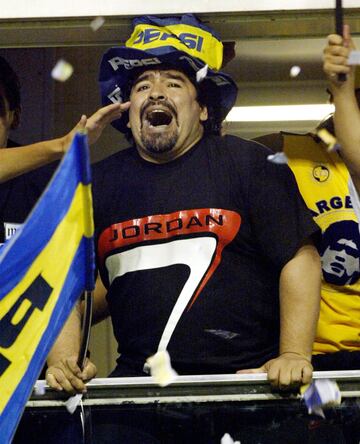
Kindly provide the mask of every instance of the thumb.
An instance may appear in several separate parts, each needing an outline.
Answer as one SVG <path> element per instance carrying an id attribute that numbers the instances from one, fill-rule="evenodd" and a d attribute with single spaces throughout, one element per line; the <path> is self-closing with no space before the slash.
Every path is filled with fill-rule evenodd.
<path id="1" fill-rule="evenodd" d="M 120 105 L 122 105 L 122 111 L 126 111 L 130 108 L 131 104 L 131 102 L 129 101 L 125 102 L 124 102 Z"/>
<path id="2" fill-rule="evenodd" d="M 97 370 L 97 369 L 93 362 L 91 361 L 87 358 L 83 369 L 80 374 L 81 379 L 85 380 L 89 380 L 96 376 Z"/>
<path id="3" fill-rule="evenodd" d="M 69 145 L 76 132 L 84 132 L 86 129 L 87 117 L 86 115 L 82 115 L 80 120 L 68 134 L 67 136 L 70 140 L 69 141 Z"/>
<path id="4" fill-rule="evenodd" d="M 349 46 L 349 42 L 351 37 L 350 36 L 350 29 L 349 25 L 345 24 L 343 26 L 343 32 L 344 46 L 348 47 Z"/>
<path id="5" fill-rule="evenodd" d="M 355 45 L 351 37 L 350 31 L 350 27 L 348 24 L 344 24 L 343 31 L 343 42 L 344 46 L 353 50 L 356 49 L 355 46 Z"/>
<path id="6" fill-rule="evenodd" d="M 84 131 L 85 131 L 87 121 L 87 117 L 86 115 L 82 115 L 80 120 L 77 126 L 77 130 Z"/>

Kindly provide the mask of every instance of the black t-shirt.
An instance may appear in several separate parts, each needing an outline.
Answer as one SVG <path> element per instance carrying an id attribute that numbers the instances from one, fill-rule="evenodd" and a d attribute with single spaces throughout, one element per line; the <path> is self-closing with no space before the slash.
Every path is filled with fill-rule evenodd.
<path id="1" fill-rule="evenodd" d="M 11 237 L 15 232 L 18 226 L 23 223 L 44 190 L 52 175 L 56 168 L 57 162 L 54 163 L 16 177 L 0 184 L 0 244 Z M 8 148 L 19 145 L 10 142 Z"/>
<path id="2" fill-rule="evenodd" d="M 107 299 L 121 356 L 113 376 L 140 375 L 146 359 L 160 349 L 168 349 L 174 368 L 181 374 L 234 372 L 239 369 L 257 367 L 278 354 L 279 332 L 279 276 L 282 268 L 294 255 L 303 241 L 318 230 L 298 191 L 296 183 L 289 167 L 268 162 L 269 150 L 259 144 L 232 136 L 211 136 L 203 139 L 189 151 L 174 161 L 161 165 L 143 161 L 134 148 L 119 152 L 94 166 L 94 203 L 98 267 L 103 281 L 108 289 Z"/>

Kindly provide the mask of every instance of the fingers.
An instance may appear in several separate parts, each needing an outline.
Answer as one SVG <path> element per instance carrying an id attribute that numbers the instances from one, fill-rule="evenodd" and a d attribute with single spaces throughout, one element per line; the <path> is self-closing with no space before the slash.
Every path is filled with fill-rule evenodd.
<path id="1" fill-rule="evenodd" d="M 328 78 L 333 86 L 339 87 L 343 82 L 339 82 L 338 74 L 350 74 L 352 71 L 351 67 L 348 64 L 348 58 L 351 51 L 351 39 L 342 38 L 341 36 L 332 34 L 328 38 L 328 44 L 325 48 L 323 52 L 323 69 Z"/>
<path id="2" fill-rule="evenodd" d="M 82 130 L 82 131 L 85 130 L 87 121 L 87 119 L 86 115 L 82 115 L 80 120 L 77 126 L 77 129 Z"/>
<path id="3" fill-rule="evenodd" d="M 351 36 L 350 35 L 350 29 L 349 25 L 344 25 L 343 28 L 343 42 L 345 47 L 349 47 L 350 45 Z"/>
<path id="4" fill-rule="evenodd" d="M 88 359 L 82 372 L 76 362 L 76 358 L 66 358 L 68 359 L 63 359 L 57 363 L 49 367 L 46 372 L 46 380 L 49 386 L 60 391 L 64 390 L 65 391 L 72 394 L 86 392 L 85 382 L 86 382 L 96 375 L 96 367 Z"/>
<path id="5" fill-rule="evenodd" d="M 289 384 L 291 384 L 297 386 L 301 385 L 302 384 L 303 376 L 303 368 L 300 366 L 296 366 L 291 369 L 290 379 Z"/>
<path id="6" fill-rule="evenodd" d="M 299 386 L 302 382 L 302 368 L 291 368 L 273 367 L 268 373 L 268 379 L 272 386 L 282 389 L 287 389 Z"/>
<path id="7" fill-rule="evenodd" d="M 343 37 L 337 34 L 331 34 L 327 36 L 328 44 L 329 45 L 342 45 L 343 39 Z"/>
<path id="8" fill-rule="evenodd" d="M 46 373 L 46 379 L 49 386 L 57 390 L 64 390 L 69 393 L 73 394 L 78 392 L 80 393 L 86 390 L 84 382 L 80 379 L 77 375 L 81 373 L 80 368 L 75 369 L 74 364 L 69 362 L 69 360 L 63 360 L 53 366 L 49 367 Z"/>
<path id="9" fill-rule="evenodd" d="M 76 126 L 76 130 L 84 130 L 85 128 L 92 129 L 94 125 L 106 126 L 109 123 L 121 117 L 122 113 L 127 110 L 130 106 L 130 102 L 121 103 L 111 104 L 101 108 L 94 113 L 88 120 L 86 115 L 82 115 L 81 119 Z"/>
<path id="10" fill-rule="evenodd" d="M 278 366 L 276 361 L 273 362 L 275 363 L 268 368 L 267 376 L 269 381 L 272 386 L 282 389 L 287 387 L 290 385 L 290 381 L 291 379 L 289 373 L 283 370 L 279 364 Z"/>
<path id="11" fill-rule="evenodd" d="M 313 369 L 312 365 L 307 365 L 309 366 L 304 367 L 302 373 L 302 381 L 300 381 L 304 384 L 308 384 L 311 382 L 312 378 Z"/>
<path id="12" fill-rule="evenodd" d="M 335 63 L 339 63 L 346 64 L 350 52 L 349 48 L 346 47 L 341 44 L 336 44 L 338 45 L 328 45 L 324 48 L 323 55 L 323 60 L 325 61 L 329 61 Z"/>
<path id="13" fill-rule="evenodd" d="M 350 73 L 351 69 L 350 67 L 345 65 L 346 62 L 338 64 L 339 63 L 332 61 L 334 62 L 324 62 L 324 70 L 327 75 L 331 79 L 336 77 L 336 74 L 343 73 L 347 74 Z"/>
<path id="14" fill-rule="evenodd" d="M 93 121 L 92 123 L 104 126 L 121 117 L 122 113 L 126 111 L 130 108 L 130 102 L 111 104 L 101 108 L 92 115 L 90 119 Z"/>
<path id="15" fill-rule="evenodd" d="M 82 371 L 79 375 L 83 381 L 87 382 L 89 381 L 96 376 L 97 372 L 97 369 L 95 365 L 87 358 L 86 358 L 83 370 Z"/>
<path id="16" fill-rule="evenodd" d="M 108 105 L 99 109 L 92 116 L 88 118 L 86 125 L 86 129 L 88 130 L 88 140 L 90 145 L 94 143 L 98 140 L 106 126 L 115 120 L 120 118 L 125 111 L 129 109 L 130 105 L 130 102 L 123 103 L 119 103 Z"/>
<path id="17" fill-rule="evenodd" d="M 49 371 L 47 371 L 46 374 L 46 380 L 48 385 L 56 390 L 61 391 L 63 390 L 63 388 L 60 383 L 58 383 L 56 378 L 54 374 Z"/>
<path id="18" fill-rule="evenodd" d="M 106 126 L 115 120 L 120 118 L 124 112 L 130 108 L 130 101 L 122 103 L 116 103 L 105 106 L 96 111 L 92 116 L 88 118 L 84 115 L 82 115 L 81 119 L 71 131 L 59 140 L 61 140 L 61 150 L 63 154 L 67 151 L 76 132 L 87 130 L 89 145 L 93 144 L 98 140 Z"/>
<path id="19" fill-rule="evenodd" d="M 259 368 L 247 369 L 242 369 L 235 372 L 238 374 L 250 374 L 266 372 L 268 380 L 272 386 L 284 390 L 298 387 L 303 384 L 307 384 L 311 382 L 313 368 L 310 362 L 300 356 L 280 356 L 277 358 L 269 361 Z"/>
<path id="20" fill-rule="evenodd" d="M 267 373 L 269 382 L 275 387 L 282 389 L 285 389 L 297 387 L 302 384 L 306 384 L 310 382 L 312 378 L 312 373 L 313 369 L 311 363 L 307 360 L 300 357 L 285 358 L 280 356 L 279 358 L 272 360 L 265 364 L 268 369 Z"/>
<path id="21" fill-rule="evenodd" d="M 323 52 L 324 70 L 329 77 L 335 79 L 336 74 L 342 73 L 349 74 L 352 68 L 348 64 L 348 58 L 352 50 L 356 48 L 350 34 L 350 29 L 347 24 L 344 28 L 344 37 L 334 34 L 328 35 L 328 43 Z"/>
<path id="22" fill-rule="evenodd" d="M 122 112 L 126 111 L 130 108 L 131 104 L 131 102 L 129 101 L 125 102 L 124 102 L 120 104 L 120 107 Z"/>

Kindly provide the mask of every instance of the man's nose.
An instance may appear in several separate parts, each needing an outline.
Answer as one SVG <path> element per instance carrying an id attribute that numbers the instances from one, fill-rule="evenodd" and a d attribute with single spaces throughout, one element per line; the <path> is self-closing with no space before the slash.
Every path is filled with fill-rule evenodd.
<path id="1" fill-rule="evenodd" d="M 157 83 L 153 85 L 150 92 L 150 99 L 155 101 L 164 100 L 165 100 L 166 96 L 164 89 L 161 84 L 160 84 Z"/>

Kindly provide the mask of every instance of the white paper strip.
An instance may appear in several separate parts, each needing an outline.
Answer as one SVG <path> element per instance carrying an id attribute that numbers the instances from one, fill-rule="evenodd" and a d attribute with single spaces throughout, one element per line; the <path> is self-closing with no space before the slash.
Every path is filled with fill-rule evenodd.
<path id="1" fill-rule="evenodd" d="M 358 51 L 353 50 L 350 54 L 349 56 L 348 63 L 350 65 L 360 65 L 360 51 L 356 50 Z"/>

